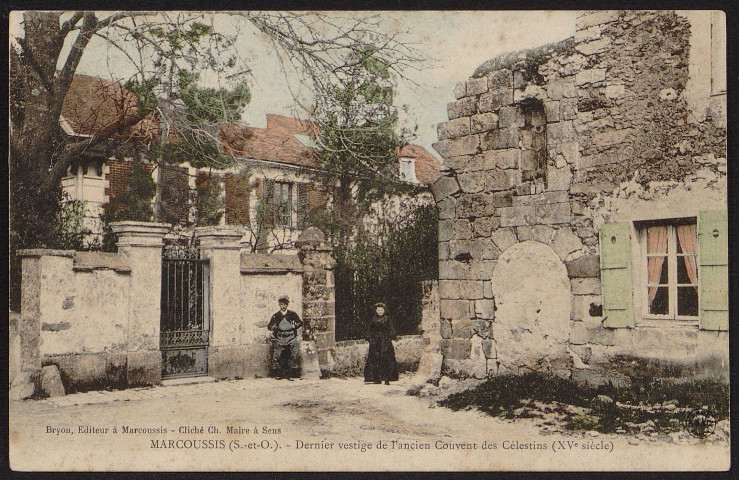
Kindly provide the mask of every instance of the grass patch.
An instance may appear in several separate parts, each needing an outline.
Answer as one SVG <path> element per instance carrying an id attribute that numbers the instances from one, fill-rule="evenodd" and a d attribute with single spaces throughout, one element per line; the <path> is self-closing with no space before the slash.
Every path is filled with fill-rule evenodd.
<path id="1" fill-rule="evenodd" d="M 593 387 L 570 380 L 536 372 L 519 375 L 504 375 L 490 378 L 478 386 L 449 396 L 438 403 L 455 411 L 474 408 L 491 415 L 510 419 L 531 416 L 531 406 L 538 404 L 562 404 L 582 408 L 578 409 L 556 408 L 564 419 L 564 428 L 571 430 L 593 430 L 608 433 L 618 430 L 633 431 L 634 425 L 649 423 L 649 427 L 655 431 L 668 432 L 681 430 L 686 415 L 685 410 L 704 407 L 709 409 L 718 420 L 729 418 L 729 385 L 717 380 L 703 380 L 678 383 L 666 380 L 659 381 L 648 377 L 632 378 L 631 386 L 617 386 L 610 384 Z M 677 407 L 671 411 L 651 407 L 671 401 Z M 641 409 L 617 408 L 616 403 L 645 407 Z M 609 396 L 614 402 L 596 401 L 599 395 Z"/>

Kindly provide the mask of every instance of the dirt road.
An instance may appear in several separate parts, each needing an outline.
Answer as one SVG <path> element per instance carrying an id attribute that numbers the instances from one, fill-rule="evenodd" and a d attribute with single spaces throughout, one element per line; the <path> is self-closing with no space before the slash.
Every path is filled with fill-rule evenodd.
<path id="1" fill-rule="evenodd" d="M 365 384 L 359 379 L 300 380 L 291 382 L 268 379 L 256 379 L 70 395 L 49 400 L 14 402 L 10 405 L 10 464 L 16 470 L 221 470 L 236 471 L 293 470 L 456 470 L 477 471 L 500 470 L 721 470 L 729 467 L 729 443 L 692 439 L 679 445 L 655 440 L 639 441 L 619 435 L 543 433 L 530 420 L 504 421 L 472 411 L 455 412 L 431 405 L 430 400 L 405 395 L 413 378 L 405 377 L 390 386 Z"/>

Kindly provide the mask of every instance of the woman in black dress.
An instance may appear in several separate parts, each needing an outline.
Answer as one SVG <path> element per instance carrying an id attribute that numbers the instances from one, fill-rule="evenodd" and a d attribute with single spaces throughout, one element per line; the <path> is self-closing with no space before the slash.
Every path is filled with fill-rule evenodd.
<path id="1" fill-rule="evenodd" d="M 371 382 L 379 385 L 383 380 L 387 386 L 389 382 L 398 380 L 398 370 L 395 355 L 394 348 L 391 341 L 396 339 L 396 333 L 391 320 L 386 314 L 386 306 L 382 303 L 378 303 L 374 305 L 375 309 L 375 314 L 369 323 L 367 339 L 369 343 L 369 350 L 365 366 L 365 382 Z"/>

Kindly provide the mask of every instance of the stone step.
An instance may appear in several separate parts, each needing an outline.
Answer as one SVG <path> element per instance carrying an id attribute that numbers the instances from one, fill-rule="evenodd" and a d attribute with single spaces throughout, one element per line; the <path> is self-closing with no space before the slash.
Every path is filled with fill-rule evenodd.
<path id="1" fill-rule="evenodd" d="M 192 376 L 194 377 L 189 377 L 166 379 L 161 381 L 161 386 L 165 387 L 198 384 L 211 383 L 216 381 L 215 377 L 209 376 Z"/>

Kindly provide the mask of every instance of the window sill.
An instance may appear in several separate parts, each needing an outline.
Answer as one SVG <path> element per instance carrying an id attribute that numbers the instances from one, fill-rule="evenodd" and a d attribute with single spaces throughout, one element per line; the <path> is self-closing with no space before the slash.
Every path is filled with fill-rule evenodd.
<path id="1" fill-rule="evenodd" d="M 647 328 L 645 329 L 654 328 L 682 328 L 695 329 L 699 328 L 699 320 L 684 320 L 662 319 L 652 319 L 644 318 L 637 323 L 636 328 Z"/>

